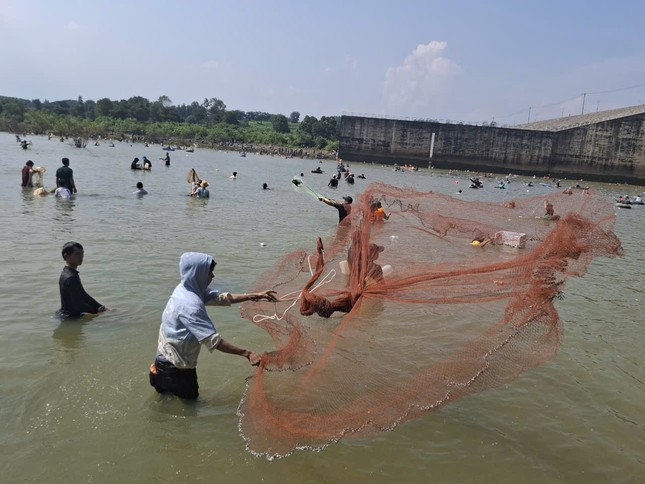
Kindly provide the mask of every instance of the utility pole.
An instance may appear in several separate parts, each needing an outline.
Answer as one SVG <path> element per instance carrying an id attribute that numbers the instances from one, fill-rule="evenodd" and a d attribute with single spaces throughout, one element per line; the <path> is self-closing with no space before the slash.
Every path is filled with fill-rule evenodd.
<path id="1" fill-rule="evenodd" d="M 528 113 L 528 117 L 527 124 L 531 122 L 530 121 L 531 109 L 533 108 L 529 107 Z"/>
<path id="2" fill-rule="evenodd" d="M 584 114 L 584 110 L 586 97 L 586 93 L 583 93 L 583 95 L 582 110 L 581 114 Z"/>

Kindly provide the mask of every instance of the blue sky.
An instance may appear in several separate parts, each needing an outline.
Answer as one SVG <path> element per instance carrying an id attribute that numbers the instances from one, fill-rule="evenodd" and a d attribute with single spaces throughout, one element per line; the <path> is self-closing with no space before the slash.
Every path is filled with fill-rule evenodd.
<path id="1" fill-rule="evenodd" d="M 581 113 L 584 92 L 586 112 L 645 103 L 645 1 L 600 2 L 595 0 L 486 1 L 346 0 L 186 1 L 112 0 L 0 0 L 0 95 L 51 101 L 65 99 L 124 99 L 139 95 L 152 101 L 165 94 L 175 105 L 217 97 L 231 109 L 317 116 L 351 113 L 471 122 L 493 121 L 503 124 L 516 124 L 531 121 Z"/>

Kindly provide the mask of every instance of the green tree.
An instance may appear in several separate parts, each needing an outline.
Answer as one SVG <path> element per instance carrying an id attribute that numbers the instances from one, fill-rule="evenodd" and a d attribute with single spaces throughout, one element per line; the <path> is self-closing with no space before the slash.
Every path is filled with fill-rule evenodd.
<path id="1" fill-rule="evenodd" d="M 318 121 L 316 117 L 305 115 L 303 121 L 299 124 L 298 131 L 303 134 L 307 134 L 313 137 L 313 127 Z"/>
<path id="2" fill-rule="evenodd" d="M 331 139 L 338 139 L 339 135 L 339 127 L 338 118 L 332 117 L 327 117 L 323 116 L 318 122 L 313 124 L 312 129 L 312 135 L 315 137 L 321 137 Z"/>
<path id="3" fill-rule="evenodd" d="M 300 113 L 295 111 L 291 113 L 289 117 L 289 121 L 293 123 L 298 123 L 300 118 Z"/>
<path id="4" fill-rule="evenodd" d="M 93 100 L 89 100 L 84 103 L 85 108 L 84 117 L 87 119 L 94 120 L 96 116 L 96 104 Z"/>
<path id="5" fill-rule="evenodd" d="M 271 124 L 274 130 L 278 133 L 289 133 L 289 126 L 287 117 L 283 115 L 279 114 L 280 115 L 273 115 L 271 118 Z"/>
<path id="6" fill-rule="evenodd" d="M 112 115 L 113 103 L 110 99 L 106 98 L 101 98 L 96 103 L 96 115 L 100 117 L 101 116 L 109 117 Z"/>
<path id="7" fill-rule="evenodd" d="M 119 119 L 124 119 L 128 118 L 129 114 L 129 103 L 125 100 L 120 100 L 112 103 L 112 110 L 110 116 Z"/>
<path id="8" fill-rule="evenodd" d="M 226 112 L 225 112 L 222 120 L 223 122 L 229 125 L 239 125 L 238 113 L 240 112 L 236 111 L 228 111 Z"/>
<path id="9" fill-rule="evenodd" d="M 188 115 L 185 119 L 185 122 L 192 124 L 199 124 L 204 122 L 207 118 L 207 110 L 204 106 L 199 104 L 199 103 L 195 101 L 191 103 L 188 109 Z"/>
<path id="10" fill-rule="evenodd" d="M 136 96 L 128 99 L 128 116 L 142 122 L 148 121 L 150 118 L 150 103 L 147 99 L 140 96 Z"/>
<path id="11" fill-rule="evenodd" d="M 164 107 L 168 107 L 172 106 L 172 102 L 170 98 L 168 96 L 164 95 L 163 95 L 158 98 L 158 102 Z"/>
<path id="12" fill-rule="evenodd" d="M 15 99 L 11 99 L 4 103 L 3 110 L 3 117 L 7 118 L 13 122 L 23 122 L 26 110 L 26 109 L 23 103 Z"/>
<path id="13" fill-rule="evenodd" d="M 205 99 L 202 105 L 206 110 L 207 114 L 207 117 L 210 122 L 217 123 L 223 120 L 224 115 L 226 111 L 226 106 L 223 101 L 217 98 L 212 98 L 208 99 Z"/>

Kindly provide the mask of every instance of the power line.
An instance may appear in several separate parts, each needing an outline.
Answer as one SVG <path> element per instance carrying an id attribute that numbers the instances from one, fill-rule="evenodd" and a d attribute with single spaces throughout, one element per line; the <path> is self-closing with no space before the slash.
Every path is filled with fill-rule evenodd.
<path id="1" fill-rule="evenodd" d="M 640 87 L 645 87 L 645 82 L 644 84 L 640 84 L 627 87 L 610 90 L 602 91 L 591 92 L 585 93 L 588 95 L 601 94 L 617 92 L 621 91 L 628 90 Z"/>
<path id="2" fill-rule="evenodd" d="M 496 119 L 503 119 L 525 113 L 528 111 L 529 115 L 529 122 L 530 120 L 530 114 L 532 110 L 553 107 L 564 104 L 582 97 L 584 102 L 584 100 L 588 95 L 592 95 L 605 94 L 624 91 L 633 89 L 641 87 L 645 87 L 645 82 L 640 84 L 634 85 L 615 89 L 600 91 L 588 92 L 580 94 L 562 101 L 553 103 L 535 106 L 529 106 L 529 107 L 513 113 L 503 116 L 495 116 Z"/>

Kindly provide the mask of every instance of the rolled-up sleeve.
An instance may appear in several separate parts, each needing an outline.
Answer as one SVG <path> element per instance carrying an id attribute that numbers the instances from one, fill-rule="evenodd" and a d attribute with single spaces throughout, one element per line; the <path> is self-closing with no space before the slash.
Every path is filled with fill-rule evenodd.
<path id="1" fill-rule="evenodd" d="M 201 345 L 202 344 L 211 352 L 215 350 L 222 340 L 221 336 L 217 333 L 215 333 L 200 341 Z"/>
<path id="2" fill-rule="evenodd" d="M 233 295 L 229 292 L 220 293 L 216 291 L 213 291 L 206 300 L 205 304 L 209 306 L 231 306 L 233 300 Z"/>

